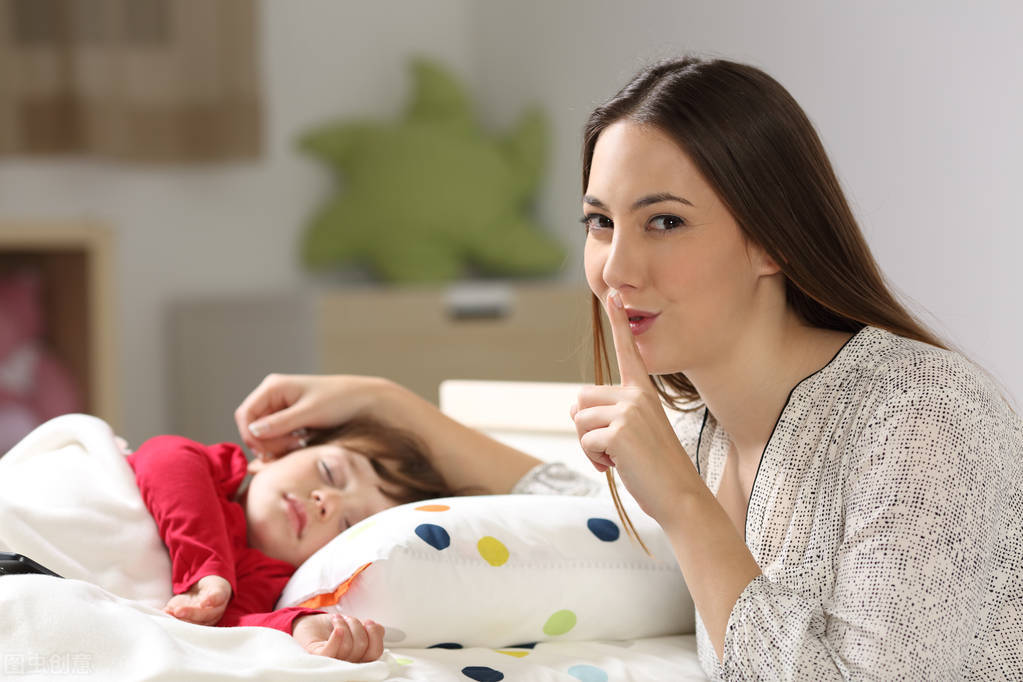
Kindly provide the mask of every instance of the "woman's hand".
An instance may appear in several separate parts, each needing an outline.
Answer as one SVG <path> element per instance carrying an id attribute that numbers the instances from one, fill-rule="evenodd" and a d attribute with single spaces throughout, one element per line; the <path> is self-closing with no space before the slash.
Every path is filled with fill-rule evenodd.
<path id="1" fill-rule="evenodd" d="M 269 374 L 244 400 L 236 410 L 234 416 L 239 433 L 246 446 L 256 455 L 263 459 L 272 459 L 302 446 L 302 428 L 328 428 L 338 425 L 360 413 L 368 403 L 372 391 L 387 381 L 374 377 L 337 375 L 333 376 Z"/>
<path id="2" fill-rule="evenodd" d="M 356 663 L 375 661 L 383 654 L 384 627 L 371 620 L 363 622 L 356 618 L 342 615 L 321 613 L 302 616 L 295 620 L 292 630 L 292 636 L 307 652 Z"/>
<path id="3" fill-rule="evenodd" d="M 616 292 L 606 307 L 610 322 L 622 383 L 618 386 L 591 386 L 583 388 L 571 412 L 582 449 L 596 469 L 602 472 L 614 466 L 625 486 L 646 513 L 663 524 L 674 517 L 674 505 L 684 493 L 698 483 L 702 484 L 688 455 L 681 445 L 664 412 L 660 398 L 651 381 L 631 331 L 625 311 Z"/>
<path id="4" fill-rule="evenodd" d="M 189 588 L 186 592 L 173 596 L 164 607 L 164 611 L 178 619 L 197 624 L 212 626 L 217 624 L 224 614 L 232 593 L 230 584 L 225 578 L 215 575 L 209 575 L 201 578 Z"/>

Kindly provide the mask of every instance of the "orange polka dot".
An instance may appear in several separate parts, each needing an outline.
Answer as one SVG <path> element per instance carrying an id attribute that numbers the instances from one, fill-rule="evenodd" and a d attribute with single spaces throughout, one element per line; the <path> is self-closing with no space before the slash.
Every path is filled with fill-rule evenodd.
<path id="1" fill-rule="evenodd" d="M 429 504 L 416 507 L 415 510 L 424 511 L 437 512 L 442 511 L 446 511 L 450 509 L 449 505 L 437 504 Z"/>

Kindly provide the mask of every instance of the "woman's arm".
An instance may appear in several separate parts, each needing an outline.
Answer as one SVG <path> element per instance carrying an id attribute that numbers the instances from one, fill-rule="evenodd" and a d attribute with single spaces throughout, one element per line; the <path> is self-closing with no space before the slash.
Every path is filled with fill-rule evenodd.
<path id="1" fill-rule="evenodd" d="M 245 443 L 255 452 L 274 457 L 297 447 L 299 438 L 290 434 L 302 428 L 328 428 L 355 417 L 371 417 L 385 424 L 411 432 L 426 445 L 433 464 L 452 488 L 479 488 L 481 493 L 505 494 L 533 467 L 540 463 L 538 459 L 495 440 L 444 415 L 433 405 L 402 386 L 382 378 L 344 375 L 324 376 L 271 374 L 245 400 L 235 413 L 236 424 Z"/>
<path id="2" fill-rule="evenodd" d="M 600 471 L 614 466 L 623 483 L 646 513 L 658 521 L 670 540 L 688 588 L 719 659 L 723 653 L 729 615 L 746 586 L 761 574 L 761 569 L 725 511 L 703 481 L 667 419 L 632 335 L 624 310 L 613 302 L 608 311 L 622 383 L 618 386 L 595 386 L 582 389 L 572 413 L 583 451 Z"/>

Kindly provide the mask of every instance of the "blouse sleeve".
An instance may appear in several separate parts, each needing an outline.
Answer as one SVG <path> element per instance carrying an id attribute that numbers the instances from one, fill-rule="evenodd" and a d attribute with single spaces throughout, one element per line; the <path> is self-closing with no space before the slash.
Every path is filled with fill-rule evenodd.
<path id="1" fill-rule="evenodd" d="M 834 558 L 834 585 L 822 585 L 823 597 L 800 593 L 760 575 L 743 590 L 729 617 L 720 671 L 724 679 L 768 678 L 794 680 L 884 679 L 945 679 L 959 672 L 975 631 L 998 532 L 999 505 L 1005 502 L 1000 492 L 1009 487 L 999 471 L 1004 443 L 989 395 L 952 381 L 944 387 L 905 381 L 894 390 L 886 391 L 850 447 L 842 488 L 844 521 Z"/>
<path id="2" fill-rule="evenodd" d="M 536 494 L 559 495 L 590 496 L 598 495 L 602 489 L 596 482 L 571 469 L 561 462 L 544 462 L 530 469 L 515 485 L 511 490 L 511 494 Z"/>

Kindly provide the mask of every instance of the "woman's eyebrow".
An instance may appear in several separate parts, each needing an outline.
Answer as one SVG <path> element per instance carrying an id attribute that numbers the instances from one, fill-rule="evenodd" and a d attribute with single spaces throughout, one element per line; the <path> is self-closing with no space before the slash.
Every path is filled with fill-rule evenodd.
<path id="1" fill-rule="evenodd" d="M 643 197 L 634 202 L 631 208 L 634 211 L 638 209 L 649 205 L 667 201 L 672 201 L 684 204 L 692 207 L 693 205 L 689 200 L 675 195 L 668 192 L 660 192 Z"/>
<path id="2" fill-rule="evenodd" d="M 686 199 L 668 192 L 659 192 L 642 197 L 634 202 L 631 207 L 632 212 L 646 206 L 667 201 L 672 201 L 693 207 L 693 203 Z M 608 206 L 599 199 L 591 195 L 584 195 L 583 202 L 604 210 L 609 210 Z"/>

